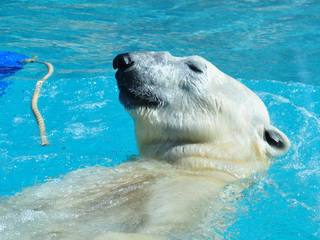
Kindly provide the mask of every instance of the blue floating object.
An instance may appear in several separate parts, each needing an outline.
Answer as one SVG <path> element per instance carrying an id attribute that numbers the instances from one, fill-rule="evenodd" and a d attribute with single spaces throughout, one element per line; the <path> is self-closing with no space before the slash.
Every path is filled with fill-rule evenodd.
<path id="1" fill-rule="evenodd" d="M 28 59 L 29 57 L 24 55 L 12 52 L 6 51 L 0 51 L 0 80 L 2 80 L 2 79 L 12 75 L 13 74 L 17 71 L 23 68 L 23 64 L 22 61 Z"/>
<path id="2" fill-rule="evenodd" d="M 0 51 L 0 94 L 0 98 L 5 92 L 5 90 L 10 83 L 11 82 L 5 81 L 1 81 L 2 80 L 12 75 L 19 70 L 23 68 L 23 65 L 22 61 L 28 59 L 29 57 L 24 55 L 12 52 L 6 51 Z"/>

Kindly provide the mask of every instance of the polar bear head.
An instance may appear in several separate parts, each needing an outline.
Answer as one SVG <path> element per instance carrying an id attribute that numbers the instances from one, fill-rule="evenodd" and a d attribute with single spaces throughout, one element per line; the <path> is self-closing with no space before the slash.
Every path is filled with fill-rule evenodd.
<path id="1" fill-rule="evenodd" d="M 284 155 L 288 150 L 290 143 L 285 134 L 270 124 L 268 112 L 265 106 L 258 96 L 242 84 L 219 70 L 212 64 L 199 56 L 175 57 L 167 52 L 142 52 L 121 54 L 114 59 L 114 68 L 118 69 L 116 77 L 120 92 L 119 99 L 134 120 L 136 137 L 140 154 L 144 157 L 150 157 L 196 168 L 210 168 L 223 169 L 237 175 L 247 175 L 268 167 L 272 157 Z"/>

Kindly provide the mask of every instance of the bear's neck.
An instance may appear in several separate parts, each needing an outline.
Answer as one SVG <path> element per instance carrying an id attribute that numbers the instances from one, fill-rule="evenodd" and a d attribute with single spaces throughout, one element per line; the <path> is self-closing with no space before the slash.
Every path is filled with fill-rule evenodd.
<path id="1" fill-rule="evenodd" d="M 222 159 L 218 159 L 194 157 L 188 157 L 184 158 L 181 158 L 171 163 L 180 168 L 188 169 L 194 171 L 212 171 L 224 173 L 230 175 L 234 180 L 239 179 L 249 178 L 252 174 L 265 170 L 260 163 L 256 163 L 238 164 L 227 162 Z"/>
<path id="2" fill-rule="evenodd" d="M 250 177 L 251 175 L 268 169 L 271 163 L 270 159 L 266 157 L 266 155 L 261 152 L 259 147 L 254 144 L 246 151 L 240 146 L 234 146 L 230 143 L 216 144 L 204 144 L 187 144 L 181 145 L 159 144 L 145 145 L 145 148 L 140 149 L 140 153 L 143 157 L 147 157 L 167 162 L 181 168 L 185 168 L 196 171 L 203 170 L 209 170 L 223 172 L 238 179 Z"/>

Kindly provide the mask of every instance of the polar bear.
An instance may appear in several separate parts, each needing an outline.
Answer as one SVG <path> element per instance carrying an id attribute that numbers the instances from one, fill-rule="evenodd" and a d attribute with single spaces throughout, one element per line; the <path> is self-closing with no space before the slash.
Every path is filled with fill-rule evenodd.
<path id="1" fill-rule="evenodd" d="M 290 143 L 285 134 L 271 125 L 267 109 L 259 97 L 241 83 L 220 71 L 212 64 L 199 56 L 183 57 L 174 57 L 167 52 L 146 52 L 142 53 L 128 53 L 117 56 L 114 61 L 114 68 L 118 69 L 116 76 L 120 92 L 120 100 L 134 120 L 136 137 L 139 151 L 142 156 L 181 166 L 199 169 L 218 169 L 235 177 L 240 178 L 248 176 L 255 172 L 268 169 L 271 157 L 280 156 L 288 151 Z"/>
<path id="2" fill-rule="evenodd" d="M 113 60 L 113 67 L 117 69 L 116 76 L 120 101 L 134 120 L 137 144 L 140 155 L 135 159 L 113 168 L 99 167 L 88 168 L 69 173 L 64 179 L 25 189 L 22 194 L 0 204 L 0 239 L 71 239 L 120 240 L 183 239 L 218 239 L 219 234 L 215 231 L 225 224 L 215 224 L 222 221 L 217 219 L 225 204 L 219 200 L 227 187 L 249 177 L 256 173 L 267 170 L 273 158 L 285 154 L 291 145 L 285 134 L 271 125 L 267 109 L 259 97 L 242 84 L 219 70 L 200 56 L 176 57 L 167 52 L 142 52 L 120 54 Z M 20 220 L 27 214 L 32 221 Z M 240 192 L 245 186 L 235 184 Z M 6 223 L 1 223 L 1 219 L 6 219 Z"/>

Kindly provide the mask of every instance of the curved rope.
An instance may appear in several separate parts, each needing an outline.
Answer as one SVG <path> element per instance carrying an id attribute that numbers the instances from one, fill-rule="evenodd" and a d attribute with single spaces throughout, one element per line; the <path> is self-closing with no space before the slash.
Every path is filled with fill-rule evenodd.
<path id="1" fill-rule="evenodd" d="M 52 74 L 54 70 L 53 65 L 50 63 L 46 62 L 36 61 L 37 56 L 25 60 L 24 63 L 38 63 L 46 65 L 48 69 L 48 73 L 43 77 L 39 80 L 37 81 L 35 89 L 32 98 L 31 104 L 31 108 L 35 117 L 36 118 L 39 129 L 41 140 L 41 145 L 44 146 L 49 145 L 49 143 L 47 139 L 45 125 L 44 120 L 39 110 L 37 105 L 38 103 L 38 99 L 40 95 L 41 88 L 43 84 Z"/>

